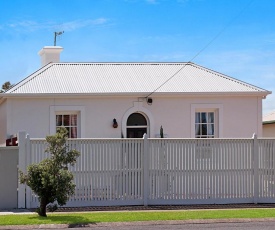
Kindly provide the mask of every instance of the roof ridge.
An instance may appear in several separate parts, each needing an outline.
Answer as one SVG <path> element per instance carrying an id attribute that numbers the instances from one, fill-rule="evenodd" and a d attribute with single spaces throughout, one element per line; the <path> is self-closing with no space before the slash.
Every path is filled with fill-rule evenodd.
<path id="1" fill-rule="evenodd" d="M 85 64 L 98 65 L 96 64 L 102 65 L 100 64 L 109 65 L 158 65 L 184 65 L 193 64 L 189 62 L 56 62 L 51 64 L 62 65 L 77 65 Z"/>

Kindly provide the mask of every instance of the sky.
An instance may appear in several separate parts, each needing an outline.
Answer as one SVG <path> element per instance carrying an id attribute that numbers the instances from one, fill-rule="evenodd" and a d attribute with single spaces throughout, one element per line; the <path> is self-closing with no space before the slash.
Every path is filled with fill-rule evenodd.
<path id="1" fill-rule="evenodd" d="M 0 0 L 0 85 L 9 80 L 13 85 L 23 79 L 41 67 L 38 51 L 43 47 L 54 45 L 54 32 L 65 32 L 57 37 L 56 45 L 64 47 L 61 57 L 61 62 L 186 62 L 190 61 L 229 76 L 273 92 L 263 102 L 263 115 L 275 110 L 275 0 L 269 0 Z"/>

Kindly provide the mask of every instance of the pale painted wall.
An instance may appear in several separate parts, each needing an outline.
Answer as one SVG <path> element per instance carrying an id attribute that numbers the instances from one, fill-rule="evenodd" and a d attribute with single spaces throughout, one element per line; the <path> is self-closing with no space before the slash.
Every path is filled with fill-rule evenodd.
<path id="1" fill-rule="evenodd" d="M 275 138 L 275 123 L 271 124 L 264 124 L 263 127 L 263 137 L 271 137 Z"/>
<path id="2" fill-rule="evenodd" d="M 10 135 L 21 131 L 25 131 L 29 133 L 31 137 L 42 138 L 51 133 L 50 121 L 51 113 L 50 111 L 53 106 L 77 106 L 83 108 L 84 115 L 81 122 L 83 124 L 82 137 L 87 137 L 100 138 L 104 137 L 109 138 L 121 138 L 123 124 L 122 120 L 127 111 L 135 111 L 135 109 L 150 113 L 151 119 L 151 127 L 150 137 L 154 137 L 159 133 L 159 129 L 162 124 L 165 134 L 172 138 L 191 138 L 191 131 L 194 127 L 191 116 L 191 109 L 192 105 L 201 104 L 221 105 L 222 111 L 219 123 L 221 127 L 219 137 L 252 137 L 252 133 L 257 133 L 260 137 L 262 134 L 262 127 L 261 123 L 262 117 L 262 100 L 256 97 L 206 97 L 202 98 L 194 97 L 153 97 L 153 105 L 148 105 L 145 100 L 139 104 L 137 103 L 140 108 L 136 107 L 133 110 L 134 102 L 138 102 L 138 98 L 124 97 L 85 97 L 87 98 L 53 99 L 49 98 L 41 99 L 15 99 L 9 98 L 6 109 L 7 127 L 6 134 Z M 112 121 L 115 117 L 119 125 L 117 129 L 112 128 Z"/>
<path id="3" fill-rule="evenodd" d="M 0 144 L 4 144 L 5 143 L 4 140 L 6 140 L 7 136 L 6 137 L 7 133 L 7 103 L 5 100 L 0 106 L 0 140 L 1 140 Z"/>
<path id="4" fill-rule="evenodd" d="M 18 163 L 18 147 L 0 147 L 0 210 L 3 209 L 12 209 L 17 208 L 17 197 L 18 177 L 18 171 L 17 167 Z"/>

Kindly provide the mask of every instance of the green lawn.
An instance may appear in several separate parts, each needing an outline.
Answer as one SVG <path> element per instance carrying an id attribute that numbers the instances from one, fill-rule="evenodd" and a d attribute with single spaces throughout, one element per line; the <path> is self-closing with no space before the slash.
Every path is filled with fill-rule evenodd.
<path id="1" fill-rule="evenodd" d="M 9 215 L 0 216 L 0 225 L 26 225 L 49 224 L 69 224 L 109 222 L 124 222 L 139 221 L 162 220 L 180 220 L 203 219 L 213 219 L 236 218 L 266 218 L 275 217 L 275 209 L 236 209 L 234 210 L 191 210 L 185 211 L 147 211 L 139 212 L 141 211 L 117 212 L 98 212 L 76 213 L 53 213 L 55 214 L 48 213 L 48 217 L 39 217 L 38 215 L 34 214 L 29 215 L 25 214 Z"/>

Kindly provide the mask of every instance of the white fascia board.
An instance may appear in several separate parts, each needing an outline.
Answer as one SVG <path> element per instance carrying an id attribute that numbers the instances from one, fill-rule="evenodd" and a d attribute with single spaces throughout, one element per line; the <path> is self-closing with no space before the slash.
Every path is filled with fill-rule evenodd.
<path id="1" fill-rule="evenodd" d="M 41 98 L 41 97 L 45 98 L 62 97 L 79 97 L 94 96 L 99 97 L 112 96 L 116 96 L 139 97 L 161 97 L 178 96 L 182 97 L 183 96 L 205 96 L 203 97 L 209 96 L 207 97 L 216 96 L 256 96 L 265 97 L 273 92 L 269 91 L 263 91 L 261 92 L 194 92 L 160 92 L 156 92 L 150 95 L 150 93 L 148 92 L 129 92 L 107 93 L 3 93 L 0 98 L 14 98 L 18 97 L 23 98 L 37 97 Z"/>
<path id="2" fill-rule="evenodd" d="M 145 94 L 141 94 L 125 93 L 32 93 L 9 93 L 11 94 L 6 94 L 1 98 L 18 98 L 16 97 L 25 98 L 49 98 L 62 97 L 66 98 L 77 97 L 88 97 L 92 96 L 97 97 L 108 97 L 112 96 L 112 97 L 116 96 L 121 97 L 119 96 L 136 97 L 146 97 Z"/>

